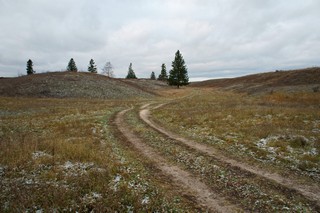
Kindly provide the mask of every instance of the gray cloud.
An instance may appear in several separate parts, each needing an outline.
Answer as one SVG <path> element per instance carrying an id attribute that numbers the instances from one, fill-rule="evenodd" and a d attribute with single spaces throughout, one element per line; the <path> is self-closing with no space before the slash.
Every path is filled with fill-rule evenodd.
<path id="1" fill-rule="evenodd" d="M 319 66 L 320 29 L 318 25 L 320 18 L 319 10 L 320 2 L 316 0 L 300 0 L 284 1 L 268 0 L 264 1 L 248 0 L 239 1 L 233 0 L 219 0 L 215 1 L 205 0 L 156 0 L 152 1 L 142 0 L 133 1 L 125 0 L 121 1 L 113 0 L 58 0 L 54 1 L 40 0 L 0 0 L 1 5 L 0 12 L 0 76 L 16 76 L 20 73 L 25 73 L 26 62 L 30 57 L 34 63 L 34 67 L 38 72 L 63 70 L 72 56 L 75 60 L 79 69 L 86 70 L 89 60 L 93 58 L 100 69 L 108 60 L 114 65 L 116 77 L 125 77 L 130 61 L 138 77 L 149 77 L 152 71 L 159 72 L 161 63 L 166 63 L 169 69 L 176 50 L 180 49 L 186 61 L 191 79 L 200 78 L 232 77 L 254 72 L 315 66 Z"/>

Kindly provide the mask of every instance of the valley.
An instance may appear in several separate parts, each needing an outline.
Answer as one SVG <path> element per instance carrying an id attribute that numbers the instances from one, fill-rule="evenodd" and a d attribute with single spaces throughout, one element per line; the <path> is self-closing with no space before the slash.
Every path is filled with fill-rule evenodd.
<path id="1" fill-rule="evenodd" d="M 0 79 L 1 86 L 0 113 L 0 192 L 0 212 L 30 211 L 101 212 L 305 212 L 320 212 L 320 206 L 320 134 L 320 93 L 313 89 L 318 86 L 319 71 L 307 71 L 302 75 L 300 71 L 270 73 L 230 80 L 196 83 L 177 89 L 158 81 L 109 79 L 83 73 L 47 74 L 17 79 Z M 282 84 L 276 83 L 263 83 L 260 78 L 282 83 L 286 79 L 294 79 Z M 10 89 L 14 84 L 23 85 L 27 90 Z M 58 90 L 56 77 L 60 79 Z M 42 92 L 45 85 L 48 92 Z"/>

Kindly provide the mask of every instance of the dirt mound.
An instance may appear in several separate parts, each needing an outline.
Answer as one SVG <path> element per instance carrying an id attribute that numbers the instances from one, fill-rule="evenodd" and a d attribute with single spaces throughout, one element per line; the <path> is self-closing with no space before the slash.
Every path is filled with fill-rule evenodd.
<path id="1" fill-rule="evenodd" d="M 309 68 L 297 70 L 283 71 L 279 71 L 264 73 L 250 75 L 236 78 L 211 80 L 201 82 L 193 83 L 192 86 L 197 87 L 218 87 L 233 90 L 240 91 L 238 92 L 256 93 L 281 90 L 290 91 L 304 90 L 305 91 L 315 91 L 319 90 L 320 82 L 320 67 L 315 67 L 313 68 Z"/>
<path id="2" fill-rule="evenodd" d="M 156 82 L 149 80 L 143 80 L 147 86 L 139 86 L 140 82 L 139 80 L 132 81 L 110 78 L 102 75 L 82 72 L 51 72 L 49 73 L 44 73 L 25 76 L 14 78 L 0 78 L 0 96 L 11 96 L 34 97 L 72 98 L 92 98 L 113 99 L 142 98 L 147 98 L 156 95 L 155 89 L 152 85 Z"/>

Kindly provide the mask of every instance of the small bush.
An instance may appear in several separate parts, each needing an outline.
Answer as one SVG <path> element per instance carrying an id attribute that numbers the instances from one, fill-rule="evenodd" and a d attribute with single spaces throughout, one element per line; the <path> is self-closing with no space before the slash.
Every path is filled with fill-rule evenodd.
<path id="1" fill-rule="evenodd" d="M 297 136 L 299 137 L 296 137 L 292 140 L 290 142 L 290 146 L 293 148 L 304 148 L 308 146 L 309 144 L 309 140 L 306 138 L 302 136 Z"/>

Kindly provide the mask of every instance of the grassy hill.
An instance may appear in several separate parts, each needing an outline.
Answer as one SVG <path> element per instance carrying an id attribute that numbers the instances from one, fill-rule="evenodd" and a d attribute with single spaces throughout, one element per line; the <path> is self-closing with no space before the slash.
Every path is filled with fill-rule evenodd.
<path id="1" fill-rule="evenodd" d="M 44 73 L 25 76 L 14 78 L 0 78 L 0 96 L 7 96 L 38 97 L 70 98 L 91 98 L 114 99 L 125 99 L 138 97 L 141 98 L 148 98 L 157 95 L 157 90 L 167 86 L 165 83 L 157 81 L 145 80 L 130 80 L 109 78 L 105 76 L 96 74 L 80 72 L 53 72 L 49 73 Z"/>
<path id="2" fill-rule="evenodd" d="M 157 96 L 159 91 L 168 87 L 165 82 L 158 81 L 154 81 L 147 79 L 121 79 L 109 78 L 103 75 L 80 72 L 51 72 L 12 78 L 0 78 L 0 96 L 15 97 L 42 97 L 65 98 L 88 98 L 111 99 L 146 98 Z M 279 71 L 249 75 L 236 78 L 209 80 L 201 82 L 192 83 L 191 86 L 196 87 L 223 88 L 223 89 L 252 94 L 281 91 L 290 92 L 304 91 L 313 92 L 320 90 L 320 68 L 316 67 L 297 70 L 285 71 Z"/>
<path id="3" fill-rule="evenodd" d="M 313 92 L 312 88 L 319 87 L 319 68 L 258 74 L 238 78 L 207 81 L 193 84 L 187 88 L 177 89 L 163 82 L 144 79 L 115 79 L 95 74 L 79 72 L 61 72 L 37 74 L 15 78 L 0 78 L 0 212 L 51 212 L 55 211 L 86 212 L 173 212 L 203 212 L 217 209 L 222 212 L 320 212 L 320 109 L 320 92 Z M 263 92 L 281 88 L 289 91 L 305 88 L 308 92 L 288 93 L 277 92 L 254 95 L 241 94 L 231 91 Z M 37 97 L 58 97 L 54 98 L 41 98 Z M 231 209 L 223 210 L 225 206 Z"/>
<path id="4" fill-rule="evenodd" d="M 224 88 L 228 90 L 233 90 L 241 92 L 253 93 L 257 93 L 275 91 L 284 90 L 288 92 L 295 91 L 315 91 L 319 88 L 320 84 L 320 68 L 316 67 L 314 68 L 309 68 L 297 70 L 283 71 L 279 71 L 264 73 L 256 74 L 235 78 L 225 79 L 209 80 L 201 82 L 193 83 L 192 86 L 197 87 L 213 87 Z"/>

